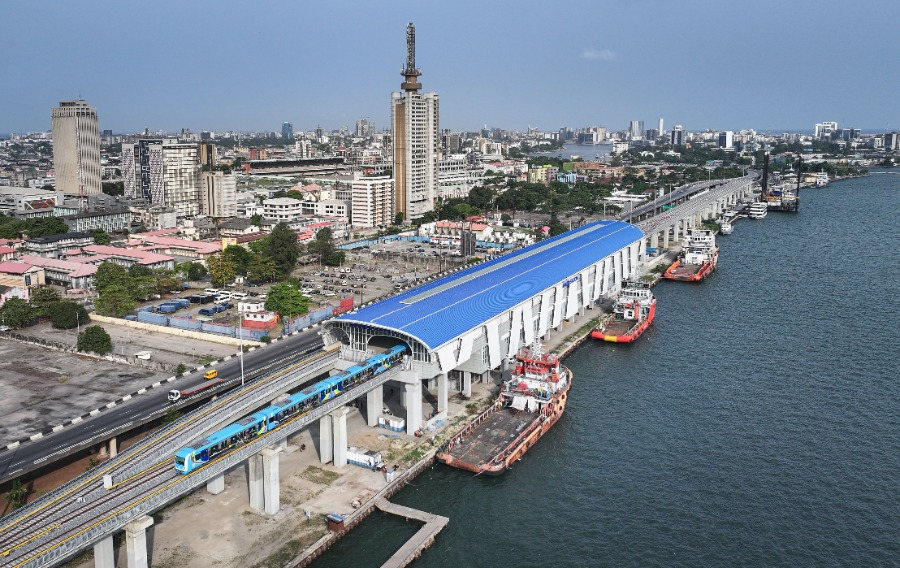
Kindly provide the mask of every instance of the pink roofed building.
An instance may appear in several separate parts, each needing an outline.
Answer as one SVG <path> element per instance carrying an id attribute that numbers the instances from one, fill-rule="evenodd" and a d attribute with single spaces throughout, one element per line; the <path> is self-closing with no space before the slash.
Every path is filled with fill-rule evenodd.
<path id="1" fill-rule="evenodd" d="M 11 261 L 0 262 L 0 297 L 3 303 L 11 297 L 17 297 L 27 301 L 30 297 L 31 288 L 46 285 L 46 276 L 43 268 L 26 263 Z"/>
<path id="2" fill-rule="evenodd" d="M 195 241 L 167 236 L 158 236 L 142 233 L 129 236 L 128 246 L 140 246 L 141 250 L 192 259 L 204 260 L 210 255 L 222 252 L 222 242 Z"/>
<path id="3" fill-rule="evenodd" d="M 93 278 L 97 271 L 97 265 L 65 260 L 52 259 L 33 255 L 22 255 L 21 262 L 44 269 L 47 283 L 63 286 L 67 289 L 93 289 Z"/>
<path id="4" fill-rule="evenodd" d="M 103 262 L 108 261 L 127 267 L 136 264 L 140 264 L 152 269 L 174 269 L 174 257 L 144 250 L 132 248 L 123 248 L 105 245 L 90 245 L 81 248 L 82 254 L 70 256 L 65 260 L 98 265 Z"/>

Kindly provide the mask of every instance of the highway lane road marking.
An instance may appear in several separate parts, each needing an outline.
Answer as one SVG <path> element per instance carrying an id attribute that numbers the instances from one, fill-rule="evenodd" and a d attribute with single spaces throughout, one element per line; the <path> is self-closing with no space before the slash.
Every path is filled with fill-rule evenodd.
<path id="1" fill-rule="evenodd" d="M 62 453 L 68 450 L 71 446 L 65 446 L 65 447 L 45 456 L 33 461 L 35 465 L 42 463 L 52 457 Z M 88 439 L 78 442 L 81 444 L 88 444 L 96 439 L 105 437 L 118 428 L 113 428 L 100 433 Z M 130 427 L 134 422 L 128 422 L 120 427 Z"/>

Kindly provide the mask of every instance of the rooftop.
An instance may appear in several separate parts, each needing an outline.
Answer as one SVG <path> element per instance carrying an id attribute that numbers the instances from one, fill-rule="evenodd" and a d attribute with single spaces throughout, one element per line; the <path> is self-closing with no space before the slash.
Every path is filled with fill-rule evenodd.
<path id="1" fill-rule="evenodd" d="M 433 350 L 547 289 L 557 285 L 607 256 L 641 238 L 643 233 L 636 226 L 620 221 L 598 221 L 534 244 L 485 263 L 479 264 L 410 290 L 388 299 L 338 317 L 334 321 L 360 324 L 401 331 L 414 337 Z"/>

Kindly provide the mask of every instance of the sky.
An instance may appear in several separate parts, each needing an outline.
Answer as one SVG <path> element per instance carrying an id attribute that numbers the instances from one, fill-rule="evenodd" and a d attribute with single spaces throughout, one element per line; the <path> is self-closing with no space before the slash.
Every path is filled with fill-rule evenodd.
<path id="1" fill-rule="evenodd" d="M 353 128 L 359 118 L 370 118 L 380 131 L 389 123 L 391 91 L 399 91 L 406 54 L 405 29 L 409 21 L 417 26 L 417 62 L 424 90 L 440 95 L 440 127 L 460 131 L 488 128 L 553 130 L 591 126 L 626 129 L 630 120 L 643 120 L 648 130 L 664 117 L 666 130 L 679 123 L 687 129 L 810 131 L 816 122 L 831 121 L 869 133 L 900 129 L 900 32 L 900 0 L 791 0 L 555 0 L 458 0 L 258 1 L 156 0 L 152 2 L 5 0 L 3 7 L 2 87 L 0 91 L 0 132 L 49 131 L 51 110 L 59 101 L 83 98 L 98 109 L 100 128 L 122 133 L 149 130 L 280 131 L 282 122 L 292 122 L 295 130 Z"/>

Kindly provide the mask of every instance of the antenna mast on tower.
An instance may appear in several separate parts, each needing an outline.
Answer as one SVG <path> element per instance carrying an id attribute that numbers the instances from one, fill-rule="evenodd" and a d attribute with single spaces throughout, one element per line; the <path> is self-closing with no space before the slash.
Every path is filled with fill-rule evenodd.
<path id="1" fill-rule="evenodd" d="M 417 79 L 422 73 L 416 68 L 415 61 L 415 27 L 413 23 L 408 23 L 406 35 L 407 37 L 407 53 L 406 68 L 400 73 L 405 77 L 405 81 L 401 84 L 401 88 L 407 92 L 416 92 L 422 87 Z"/>

